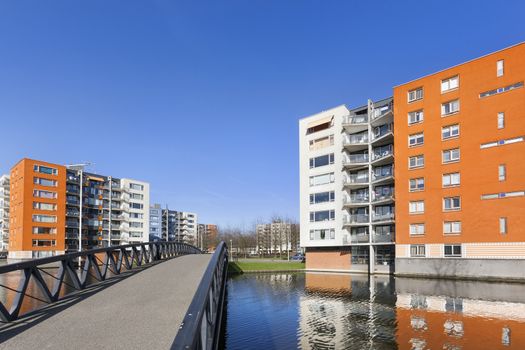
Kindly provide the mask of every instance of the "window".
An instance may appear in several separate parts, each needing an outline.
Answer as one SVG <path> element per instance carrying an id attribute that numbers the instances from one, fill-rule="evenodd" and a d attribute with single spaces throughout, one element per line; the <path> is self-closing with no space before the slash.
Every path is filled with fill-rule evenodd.
<path id="1" fill-rule="evenodd" d="M 56 216 L 44 215 L 33 215 L 32 218 L 33 222 L 42 222 L 51 223 L 55 223 L 57 220 Z"/>
<path id="2" fill-rule="evenodd" d="M 457 234 L 461 233 L 461 222 L 459 221 L 445 221 L 443 224 L 443 233 L 446 234 Z"/>
<path id="3" fill-rule="evenodd" d="M 130 189 L 141 191 L 144 189 L 144 186 L 140 184 L 132 183 L 130 183 L 129 186 Z"/>
<path id="4" fill-rule="evenodd" d="M 503 112 L 499 112 L 498 114 L 497 121 L 497 125 L 498 129 L 500 129 L 504 128 L 505 124 L 505 113 Z"/>
<path id="5" fill-rule="evenodd" d="M 410 235 L 421 235 L 425 234 L 425 224 L 423 223 L 417 223 L 415 224 L 410 224 Z"/>
<path id="6" fill-rule="evenodd" d="M 424 178 L 415 178 L 409 180 L 409 191 L 412 192 L 416 191 L 420 191 L 424 190 L 425 185 L 424 180 Z"/>
<path id="7" fill-rule="evenodd" d="M 424 165 L 424 155 L 419 155 L 415 156 L 409 157 L 409 168 L 411 169 L 421 167 L 425 166 Z"/>
<path id="8" fill-rule="evenodd" d="M 332 153 L 330 154 L 329 154 L 313 158 L 310 158 L 310 168 L 315 168 L 328 165 L 334 163 L 334 154 Z"/>
<path id="9" fill-rule="evenodd" d="M 54 247 L 56 244 L 56 240 L 42 240 L 38 239 L 40 240 L 32 240 L 32 246 L 35 247 Z"/>
<path id="10" fill-rule="evenodd" d="M 324 174 L 315 176 L 310 176 L 310 186 L 315 186 L 332 183 L 336 180 L 335 179 L 334 173 L 326 173 L 328 174 Z"/>
<path id="11" fill-rule="evenodd" d="M 483 98 L 507 92 L 524 86 L 524 81 L 516 83 L 507 86 L 483 92 L 479 94 L 479 98 Z"/>
<path id="12" fill-rule="evenodd" d="M 417 111 L 409 112 L 408 115 L 408 123 L 409 125 L 419 123 L 423 121 L 424 119 L 424 115 L 423 110 L 419 110 Z"/>
<path id="13" fill-rule="evenodd" d="M 460 185 L 460 172 L 456 173 L 443 174 L 442 179 L 442 183 L 443 187 L 447 187 L 458 186 Z"/>
<path id="14" fill-rule="evenodd" d="M 447 257 L 461 257 L 462 253 L 461 245 L 444 245 L 444 256 Z"/>
<path id="15" fill-rule="evenodd" d="M 424 201 L 412 201 L 410 202 L 409 203 L 409 213 L 412 214 L 417 214 L 424 213 L 425 208 L 424 203 Z"/>
<path id="16" fill-rule="evenodd" d="M 441 85 L 441 91 L 442 93 L 445 92 L 455 89 L 457 89 L 459 85 L 459 76 L 455 75 L 457 76 L 452 77 L 442 80 Z"/>
<path id="17" fill-rule="evenodd" d="M 459 100 L 454 100 L 442 104 L 441 107 L 441 115 L 444 116 L 452 114 L 459 112 L 460 107 Z"/>
<path id="18" fill-rule="evenodd" d="M 46 186 L 56 187 L 57 185 L 57 181 L 55 180 L 46 179 L 37 177 L 34 177 L 34 183 L 39 185 Z"/>
<path id="19" fill-rule="evenodd" d="M 307 128 L 307 134 L 311 134 L 317 132 L 328 129 L 332 127 L 333 117 L 333 116 L 328 118 L 324 118 L 316 122 L 311 122 L 314 124 L 310 124 L 311 126 Z"/>
<path id="20" fill-rule="evenodd" d="M 56 204 L 45 203 L 39 202 L 33 202 L 33 208 L 39 210 L 47 210 L 51 211 L 56 210 Z"/>
<path id="21" fill-rule="evenodd" d="M 424 142 L 424 135 L 423 133 L 419 133 L 417 134 L 409 135 L 408 141 L 409 145 L 409 147 L 417 146 L 418 145 L 422 145 Z"/>
<path id="22" fill-rule="evenodd" d="M 57 194 L 58 193 L 54 192 L 39 190 L 35 190 L 33 191 L 33 195 L 34 197 L 45 198 L 57 198 Z"/>
<path id="23" fill-rule="evenodd" d="M 130 222 L 129 225 L 129 227 L 134 228 L 143 228 L 143 223 L 139 222 Z"/>
<path id="24" fill-rule="evenodd" d="M 445 197 L 443 200 L 443 207 L 444 211 L 448 211 L 459 210 L 461 206 L 460 202 L 460 198 L 459 196 L 457 197 Z"/>
<path id="25" fill-rule="evenodd" d="M 330 221 L 335 219 L 335 211 L 333 210 L 324 210 L 326 211 L 322 211 L 310 212 L 310 222 L 326 221 Z"/>
<path id="26" fill-rule="evenodd" d="M 334 144 L 334 135 L 330 135 L 328 136 L 309 141 L 309 148 L 311 151 L 320 149 L 331 146 Z"/>
<path id="27" fill-rule="evenodd" d="M 457 124 L 453 124 L 455 125 L 451 125 L 443 127 L 442 128 L 442 140 L 445 140 L 451 138 L 458 137 L 459 135 L 459 125 Z"/>
<path id="28" fill-rule="evenodd" d="M 497 77 L 500 77 L 504 75 L 504 60 L 498 60 L 497 63 Z"/>
<path id="29" fill-rule="evenodd" d="M 310 194 L 310 204 L 314 204 L 334 201 L 335 197 L 335 195 L 334 191 L 331 191 L 327 192 L 323 192 L 312 194 Z"/>
<path id="30" fill-rule="evenodd" d="M 411 245 L 410 248 L 410 256 L 413 257 L 425 257 L 425 245 Z"/>
<path id="31" fill-rule="evenodd" d="M 320 240 L 335 239 L 335 229 L 320 229 L 316 230 L 310 230 L 310 240 Z"/>
<path id="32" fill-rule="evenodd" d="M 34 226 L 33 229 L 33 234 L 56 234 L 57 230 L 56 228 L 52 227 L 44 227 Z"/>
<path id="33" fill-rule="evenodd" d="M 416 89 L 408 91 L 408 103 L 419 100 L 423 98 L 423 87 L 421 87 Z"/>
<path id="34" fill-rule="evenodd" d="M 130 194 L 130 198 L 133 199 L 139 200 L 143 200 L 143 194 L 131 193 Z"/>
<path id="35" fill-rule="evenodd" d="M 499 220 L 499 226 L 500 234 L 507 234 L 507 218 L 505 217 L 500 217 Z"/>
<path id="36" fill-rule="evenodd" d="M 54 168 L 38 165 L 34 165 L 34 171 L 40 173 L 52 175 L 57 175 L 58 171 L 56 168 Z"/>
<path id="37" fill-rule="evenodd" d="M 505 181 L 506 179 L 506 165 L 504 164 L 502 164 L 498 166 L 498 175 L 499 181 Z"/>
<path id="38" fill-rule="evenodd" d="M 131 213 L 129 214 L 130 218 L 139 219 L 143 219 L 143 214 L 141 213 Z M 190 220 L 189 220 L 189 222 L 194 222 Z M 151 220 L 151 217 L 150 218 Z"/>
<path id="39" fill-rule="evenodd" d="M 443 163 L 447 163 L 452 162 L 459 161 L 460 157 L 460 152 L 459 148 L 455 148 L 457 149 L 451 149 L 442 151 L 442 159 Z"/>
<path id="40" fill-rule="evenodd" d="M 130 202 L 130 208 L 135 209 L 143 209 L 143 204 L 138 203 Z"/>

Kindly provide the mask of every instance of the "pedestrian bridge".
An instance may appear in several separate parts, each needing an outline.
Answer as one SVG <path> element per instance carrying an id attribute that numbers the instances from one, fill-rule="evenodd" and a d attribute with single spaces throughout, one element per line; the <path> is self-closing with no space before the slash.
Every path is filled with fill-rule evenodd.
<path id="1" fill-rule="evenodd" d="M 0 267 L 0 274 L 17 273 L 22 275 L 13 298 L 4 299 L 0 309 L 4 323 L 0 323 L 0 349 L 70 349 L 116 348 L 137 349 L 212 349 L 218 346 L 226 281 L 227 255 L 225 246 L 222 242 L 213 255 L 201 253 L 197 248 L 178 243 L 151 243 L 99 249 L 92 251 L 30 261 L 18 264 L 18 268 L 8 265 Z M 21 311 L 28 308 L 28 300 L 43 297 L 44 305 L 21 315 Z M 59 262 L 55 278 L 45 278 L 47 267 Z M 82 260 L 80 265 L 72 265 L 80 256 Z M 62 292 L 69 287 L 70 293 Z"/>

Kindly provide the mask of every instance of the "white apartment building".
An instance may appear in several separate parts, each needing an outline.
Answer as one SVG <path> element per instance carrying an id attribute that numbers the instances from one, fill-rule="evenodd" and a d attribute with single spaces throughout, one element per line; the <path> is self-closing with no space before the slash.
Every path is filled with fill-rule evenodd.
<path id="1" fill-rule="evenodd" d="M 300 237 L 301 245 L 306 251 L 307 268 L 321 270 L 333 270 L 356 271 L 374 273 L 393 273 L 395 232 L 394 225 L 393 133 L 392 98 L 374 103 L 370 101 L 366 106 L 351 110 L 343 105 L 300 120 L 299 124 L 300 160 Z"/>
<path id="2" fill-rule="evenodd" d="M 10 180 L 9 175 L 2 175 L 0 178 L 0 231 L 2 239 L 1 244 L 1 250 L 4 251 L 8 250 L 9 234 L 9 217 L 10 195 Z"/>
<path id="3" fill-rule="evenodd" d="M 167 207 L 163 209 L 161 208 L 160 204 L 154 204 L 149 209 L 155 213 L 159 213 L 159 208 L 161 215 L 160 222 L 161 226 L 160 235 L 155 235 L 164 240 L 183 242 L 191 244 L 197 244 L 198 228 L 198 215 L 195 213 L 172 210 Z M 153 220 L 149 220 L 152 227 L 156 226 L 158 220 L 157 215 L 153 215 Z"/>
<path id="4" fill-rule="evenodd" d="M 128 220 L 121 223 L 122 233 L 122 241 L 128 243 L 149 242 L 150 222 L 150 202 L 149 193 L 150 195 L 149 183 L 141 181 L 123 178 L 120 185 L 128 191 L 126 198 L 128 200 L 122 204 L 124 208 L 128 208 Z"/>
<path id="5" fill-rule="evenodd" d="M 290 251 L 297 251 L 297 239 L 296 235 L 297 225 L 287 222 L 275 221 L 268 224 L 256 224 L 257 246 L 257 252 L 264 254 L 275 254 Z"/>

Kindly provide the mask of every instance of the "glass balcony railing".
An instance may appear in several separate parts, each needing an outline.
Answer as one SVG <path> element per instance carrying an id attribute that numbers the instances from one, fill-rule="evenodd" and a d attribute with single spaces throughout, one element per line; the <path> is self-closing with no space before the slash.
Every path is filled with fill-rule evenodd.
<path id="1" fill-rule="evenodd" d="M 346 224 L 351 224 L 368 223 L 369 221 L 369 215 L 367 214 L 350 214 L 352 215 L 347 215 L 343 216 L 343 223 Z"/>
<path id="2" fill-rule="evenodd" d="M 391 167 L 390 170 L 373 173 L 373 181 L 377 181 L 383 179 L 393 176 L 393 170 Z"/>
<path id="3" fill-rule="evenodd" d="M 394 212 L 389 212 L 391 213 L 374 213 L 372 219 L 373 222 L 383 221 L 387 221 L 395 219 L 394 218 Z"/>
<path id="4" fill-rule="evenodd" d="M 384 106 L 374 109 L 372 115 L 371 119 L 374 120 L 380 118 L 385 115 L 392 111 L 392 104 L 387 104 L 389 105 Z"/>
<path id="5" fill-rule="evenodd" d="M 380 138 L 390 133 L 392 133 L 392 125 L 390 124 L 391 125 L 379 127 L 375 129 L 374 128 L 374 132 L 372 135 L 372 140 L 375 140 Z"/>
<path id="6" fill-rule="evenodd" d="M 369 200 L 369 196 L 367 195 L 355 194 L 351 194 L 343 197 L 343 200 L 344 204 L 359 203 L 368 203 Z"/>
<path id="7" fill-rule="evenodd" d="M 379 149 L 373 151 L 372 160 L 378 160 L 384 158 L 388 156 L 393 155 L 393 147 L 390 145 L 389 145 L 385 147 L 382 147 Z"/>
<path id="8" fill-rule="evenodd" d="M 367 163 L 369 159 L 368 154 L 349 154 L 351 155 L 347 155 L 343 160 L 343 164 L 356 164 Z"/>
<path id="9" fill-rule="evenodd" d="M 364 134 L 350 135 L 346 135 L 343 139 L 343 145 L 345 146 L 350 145 L 354 145 L 367 144 L 369 140 L 368 136 L 368 132 Z"/>
<path id="10" fill-rule="evenodd" d="M 388 232 L 386 233 L 374 233 L 372 236 L 372 238 L 374 243 L 388 243 L 395 242 L 395 233 L 393 232 Z"/>
<path id="11" fill-rule="evenodd" d="M 394 189 L 392 188 L 387 189 L 389 190 L 383 190 L 379 192 L 373 192 L 373 201 L 379 201 L 387 199 L 392 199 L 394 196 Z"/>
<path id="12" fill-rule="evenodd" d="M 369 242 L 370 236 L 368 233 L 351 233 L 350 237 L 351 243 L 367 243 Z"/>
<path id="13" fill-rule="evenodd" d="M 364 176 L 362 175 L 353 174 L 342 177 L 345 184 L 365 184 L 369 182 L 368 179 L 369 181 L 368 175 Z"/>
<path id="14" fill-rule="evenodd" d="M 348 115 L 343 118 L 343 124 L 366 124 L 368 121 L 368 116 L 366 115 Z"/>

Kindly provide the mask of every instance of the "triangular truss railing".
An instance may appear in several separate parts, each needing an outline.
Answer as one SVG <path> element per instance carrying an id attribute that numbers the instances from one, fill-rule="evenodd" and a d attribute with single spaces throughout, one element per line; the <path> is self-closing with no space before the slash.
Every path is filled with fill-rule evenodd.
<path id="1" fill-rule="evenodd" d="M 109 277 L 108 271 L 117 276 L 125 271 L 131 271 L 143 266 L 152 264 L 158 261 L 170 259 L 182 255 L 203 253 L 198 248 L 184 243 L 174 242 L 149 242 L 94 249 L 85 251 L 26 261 L 18 263 L 0 266 L 0 275 L 17 271 L 21 271 L 19 283 L 10 307 L 0 301 L 0 320 L 4 322 L 13 321 L 20 317 L 20 312 L 26 296 L 30 297 L 26 291 L 31 280 L 43 296 L 43 301 L 49 304 L 62 299 L 71 293 L 64 295 L 60 293 L 67 275 L 71 283 L 67 285 L 75 291 L 80 291 L 91 285 L 105 281 Z M 50 264 L 58 264 L 58 273 L 53 276 L 40 267 Z M 47 282 L 42 273 L 50 275 L 55 282 Z"/>

